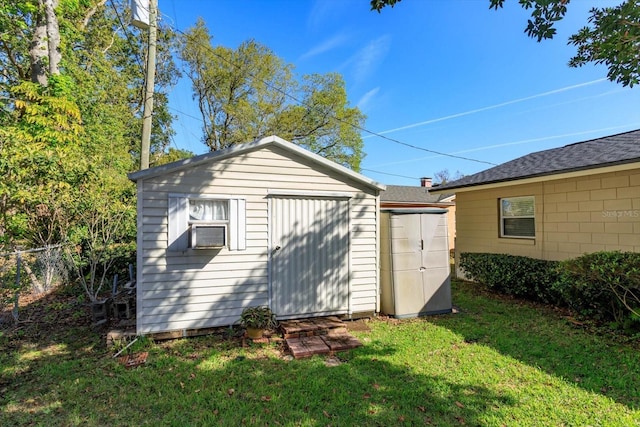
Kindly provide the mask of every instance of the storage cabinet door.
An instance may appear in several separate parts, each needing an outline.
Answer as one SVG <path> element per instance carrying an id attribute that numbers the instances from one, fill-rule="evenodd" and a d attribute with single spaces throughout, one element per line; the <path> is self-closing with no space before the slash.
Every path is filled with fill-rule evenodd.
<path id="1" fill-rule="evenodd" d="M 449 276 L 449 252 L 448 248 L 446 216 L 442 214 L 417 214 L 397 214 L 391 217 L 391 231 L 393 290 L 394 315 L 398 317 L 408 317 L 437 312 L 445 312 L 451 309 L 451 298 Z"/>
<path id="2" fill-rule="evenodd" d="M 451 309 L 450 273 L 448 239 L 448 231 L 445 214 L 431 215 L 433 214 L 421 214 L 421 231 L 423 243 L 422 260 L 423 289 L 425 305 L 423 312 L 439 312 Z"/>
<path id="3" fill-rule="evenodd" d="M 405 315 L 416 315 L 422 311 L 424 306 L 423 264 L 420 215 L 392 215 L 391 220 L 392 251 L 394 284 L 393 291 L 395 310 L 395 315 L 401 317 Z"/>

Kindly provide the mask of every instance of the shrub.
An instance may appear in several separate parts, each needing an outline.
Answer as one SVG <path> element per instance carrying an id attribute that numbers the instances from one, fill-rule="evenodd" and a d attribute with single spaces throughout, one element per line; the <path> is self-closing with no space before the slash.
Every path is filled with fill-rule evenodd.
<path id="1" fill-rule="evenodd" d="M 624 252 L 594 252 L 571 260 L 563 261 L 560 265 L 561 274 L 555 286 L 556 290 L 567 304 L 580 315 L 602 321 L 612 321 L 625 328 L 634 327 L 633 322 L 637 323 L 640 311 L 640 253 Z"/>
<path id="2" fill-rule="evenodd" d="M 277 321 L 276 316 L 268 306 L 255 306 L 253 307 L 246 307 L 242 312 L 240 319 L 241 326 L 246 328 L 267 329 L 271 329 L 277 327 L 278 322 Z"/>
<path id="3" fill-rule="evenodd" d="M 527 257 L 504 254 L 478 253 L 462 253 L 460 259 L 460 266 L 469 279 L 480 282 L 499 292 L 535 301 L 556 304 L 561 303 L 560 298 L 554 285 L 558 278 L 557 262 L 553 261 L 540 260 Z"/>
<path id="4" fill-rule="evenodd" d="M 611 322 L 611 326 L 631 332 L 640 329 L 640 252 L 593 252 L 571 260 L 556 262 L 503 254 L 477 253 L 461 253 L 460 266 L 469 279 L 482 283 L 496 291 L 522 298 L 571 308 L 577 315 L 600 322 Z"/>

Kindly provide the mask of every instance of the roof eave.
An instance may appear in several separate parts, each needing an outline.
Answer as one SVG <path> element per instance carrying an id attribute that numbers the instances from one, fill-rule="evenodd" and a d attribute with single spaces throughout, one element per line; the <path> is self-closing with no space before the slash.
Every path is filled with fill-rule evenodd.
<path id="1" fill-rule="evenodd" d="M 516 182 L 522 184 L 541 181 L 550 176 L 555 176 L 554 180 L 589 175 L 590 172 L 596 169 L 600 169 L 597 173 L 603 173 L 640 168 L 640 158 L 636 158 L 623 161 L 578 168 L 543 173 L 498 180 L 487 181 L 463 185 L 454 185 L 444 188 L 430 191 L 431 193 L 438 194 L 452 192 L 457 192 L 477 190 L 511 185 Z"/>
<path id="2" fill-rule="evenodd" d="M 273 145 L 281 148 L 347 176 L 355 181 L 366 185 L 379 191 L 384 191 L 386 186 L 347 168 L 274 135 L 256 141 L 235 145 L 219 151 L 208 153 L 148 169 L 138 171 L 128 174 L 129 180 L 136 181 L 156 177 L 167 173 L 171 173 L 202 164 L 211 161 L 218 161 L 244 153 L 258 149 L 268 145 Z"/>
<path id="3" fill-rule="evenodd" d="M 400 201 L 382 200 L 381 198 L 380 202 L 381 204 L 390 205 L 392 204 L 397 205 L 423 205 L 454 206 L 456 202 L 448 201 L 434 201 L 430 202 L 420 201 Z"/>

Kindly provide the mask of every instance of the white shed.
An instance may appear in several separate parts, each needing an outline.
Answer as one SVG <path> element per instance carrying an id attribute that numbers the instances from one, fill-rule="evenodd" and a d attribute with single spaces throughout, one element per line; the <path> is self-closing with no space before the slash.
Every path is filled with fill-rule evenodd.
<path id="1" fill-rule="evenodd" d="M 280 319 L 336 315 L 353 318 L 379 311 L 378 237 L 379 233 L 379 193 L 385 187 L 355 172 L 275 136 L 130 174 L 129 178 L 137 183 L 137 333 L 180 332 L 233 324 L 246 306 L 269 305 Z"/>

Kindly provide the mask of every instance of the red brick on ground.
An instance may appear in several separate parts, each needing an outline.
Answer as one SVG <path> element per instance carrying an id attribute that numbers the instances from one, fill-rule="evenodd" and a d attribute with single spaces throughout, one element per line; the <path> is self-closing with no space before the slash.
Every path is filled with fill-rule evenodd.
<path id="1" fill-rule="evenodd" d="M 313 319 L 314 323 L 321 329 L 328 329 L 344 327 L 344 323 L 340 319 L 335 316 L 329 316 L 331 317 L 326 317 Z"/>
<path id="2" fill-rule="evenodd" d="M 344 322 L 336 316 L 329 316 L 327 317 L 287 320 L 280 321 L 280 328 L 289 349 L 294 358 L 310 357 L 315 354 L 324 354 L 352 349 L 362 345 L 358 339 L 349 334 L 348 325 L 353 322 Z M 363 324 L 359 325 L 361 330 L 369 327 Z"/>
<path id="3" fill-rule="evenodd" d="M 292 338 L 286 339 L 287 345 L 292 354 L 296 359 L 305 357 L 309 357 L 315 354 L 326 354 L 330 352 L 330 349 L 323 339 L 319 336 L 308 337 Z"/>
<path id="4" fill-rule="evenodd" d="M 142 352 L 140 353 L 136 353 L 123 356 L 119 357 L 118 361 L 127 368 L 132 368 L 146 363 L 147 358 L 149 353 L 147 352 Z"/>
<path id="5" fill-rule="evenodd" d="M 332 335 L 322 336 L 322 338 L 331 351 L 342 351 L 351 349 L 356 348 L 362 346 L 362 343 L 356 338 L 349 334 L 345 334 L 341 335 Z"/>
<path id="6" fill-rule="evenodd" d="M 306 319 L 304 320 L 292 320 L 284 321 L 280 322 L 280 327 L 285 335 L 285 336 L 298 334 L 305 333 L 309 331 L 314 331 L 319 329 L 319 326 L 312 321 L 312 319 Z"/>

